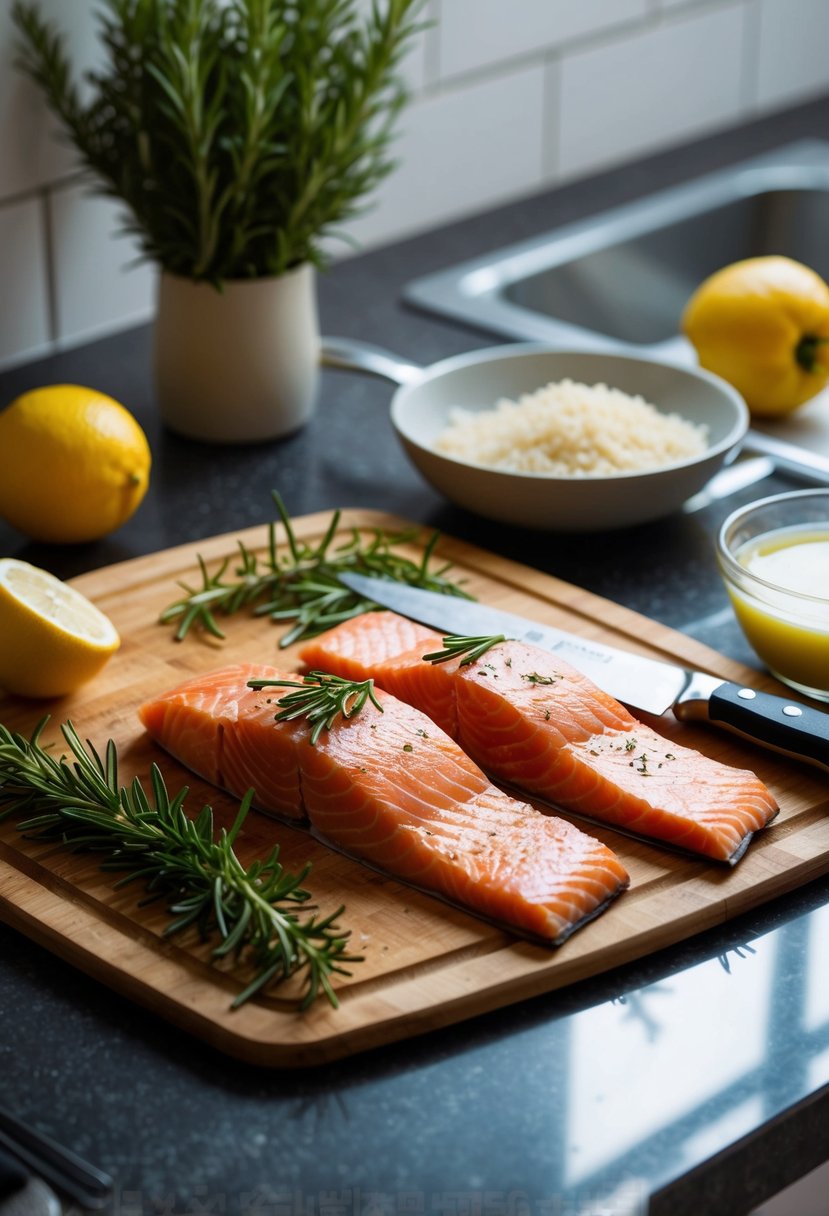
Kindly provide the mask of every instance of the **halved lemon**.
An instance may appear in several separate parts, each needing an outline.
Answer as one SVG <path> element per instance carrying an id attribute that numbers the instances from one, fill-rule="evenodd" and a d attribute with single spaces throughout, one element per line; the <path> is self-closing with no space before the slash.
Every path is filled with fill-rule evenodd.
<path id="1" fill-rule="evenodd" d="M 50 573 L 18 559 L 0 558 L 0 688 L 17 695 L 36 698 L 58 697 L 71 692 L 95 676 L 120 645 L 119 635 L 110 620 L 82 594 Z"/>

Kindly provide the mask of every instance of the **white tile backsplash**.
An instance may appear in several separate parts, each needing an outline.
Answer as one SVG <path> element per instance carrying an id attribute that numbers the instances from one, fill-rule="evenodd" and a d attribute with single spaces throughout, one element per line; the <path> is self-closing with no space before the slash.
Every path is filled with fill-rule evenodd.
<path id="1" fill-rule="evenodd" d="M 611 165 L 740 119 L 741 75 L 735 66 L 742 62 L 745 11 L 743 4 L 732 4 L 722 9 L 684 16 L 637 34 L 633 34 L 575 53 L 562 61 L 560 173 L 567 178 Z"/>
<path id="2" fill-rule="evenodd" d="M 647 0 L 508 0 L 442 0 L 439 29 L 440 67 L 442 77 L 448 79 L 462 73 L 507 61 L 517 56 L 532 55 L 551 50 L 582 36 L 612 29 L 647 14 Z"/>
<path id="3" fill-rule="evenodd" d="M 99 336 L 107 331 L 148 320 L 153 313 L 156 277 L 155 268 L 146 263 L 134 265 L 139 252 L 134 239 L 121 233 L 122 209 L 110 200 L 90 196 L 87 187 L 74 184 L 56 189 L 51 200 L 52 243 L 54 250 L 55 282 L 55 339 L 57 345 L 64 346 Z"/>
<path id="4" fill-rule="evenodd" d="M 375 209 L 349 226 L 349 232 L 362 244 L 376 243 L 446 221 L 540 188 L 542 177 L 543 66 L 538 64 L 530 71 L 513 72 L 477 82 L 469 88 L 432 95 L 414 103 L 402 117 L 395 155 L 399 166 L 380 189 Z"/>
<path id="5" fill-rule="evenodd" d="M 12 0 L 0 0 L 0 200 L 56 182 L 76 170 L 77 157 L 62 135 L 56 121 L 48 111 L 34 85 L 17 70 L 15 63 L 19 35 L 11 19 Z M 100 55 L 93 16 L 96 6 L 85 0 L 40 0 L 40 11 L 45 19 L 54 23 L 64 34 L 66 52 L 75 67 L 74 79 L 79 88 L 83 88 L 83 72 L 96 63 Z"/>
<path id="6" fill-rule="evenodd" d="M 759 0 L 760 18 L 759 46 L 757 70 L 757 101 L 761 108 L 767 109 L 798 102 L 827 90 L 827 65 L 829 61 L 829 0 Z"/>
<path id="7" fill-rule="evenodd" d="M 514 198 L 548 184 L 628 161 L 651 151 L 829 91 L 829 0 L 427 0 L 421 15 L 431 23 L 401 67 L 413 98 L 400 123 L 399 168 L 383 185 L 371 210 L 349 225 L 349 232 L 366 249 Z M 56 127 L 37 92 L 13 66 L 12 0 L 0 2 L 0 363 L 14 362 L 151 316 L 155 275 L 147 265 L 125 270 L 134 253 L 129 241 L 112 236 L 116 207 L 83 191 L 74 180 L 75 155 L 54 139 Z M 39 0 L 41 12 L 66 30 L 76 78 L 99 58 L 93 0 Z M 45 215 L 51 216 L 51 241 L 45 241 Z M 372 1 L 354 0 L 363 11 Z"/>
<path id="8" fill-rule="evenodd" d="M 47 270 L 42 209 L 42 199 L 33 199 L 0 206 L 0 317 L 0 367 L 22 358 L 34 357 L 47 351 L 50 336 Z"/>

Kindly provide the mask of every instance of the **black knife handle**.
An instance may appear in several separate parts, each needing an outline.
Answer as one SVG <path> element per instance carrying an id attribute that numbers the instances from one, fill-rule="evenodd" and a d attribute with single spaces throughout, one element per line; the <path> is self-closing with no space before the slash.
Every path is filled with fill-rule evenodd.
<path id="1" fill-rule="evenodd" d="M 725 681 L 711 693 L 708 704 L 708 719 L 749 739 L 799 760 L 815 765 L 829 771 L 829 713 L 794 701 Z"/>

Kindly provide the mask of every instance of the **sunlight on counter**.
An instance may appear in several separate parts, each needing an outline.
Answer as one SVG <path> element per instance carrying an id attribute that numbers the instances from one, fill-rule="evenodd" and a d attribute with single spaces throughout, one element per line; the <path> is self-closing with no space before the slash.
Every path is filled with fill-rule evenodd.
<path id="1" fill-rule="evenodd" d="M 730 1139 L 738 1138 L 756 1125 L 758 1098 L 752 1095 L 750 1079 L 764 1064 L 771 1038 L 769 1021 L 778 943 L 772 935 L 756 943 L 739 958 L 735 952 L 722 959 L 715 959 L 588 1012 L 574 1027 L 568 1097 L 577 1167 L 567 1183 L 576 1184 L 607 1167 L 670 1125 L 679 1133 L 685 1120 L 696 1129 L 688 1142 L 689 1158 L 706 1157 L 706 1131 L 699 1132 L 700 1111 L 707 1111 L 711 1124 L 727 1123 Z M 716 1056 L 711 1057 L 710 1009 L 721 1009 L 723 1025 Z M 731 985 L 731 968 L 750 967 L 754 972 L 753 987 Z M 648 1044 L 650 1067 L 645 1077 L 636 1069 L 643 1043 Z M 601 1134 L 597 1135 L 597 1111 Z"/>

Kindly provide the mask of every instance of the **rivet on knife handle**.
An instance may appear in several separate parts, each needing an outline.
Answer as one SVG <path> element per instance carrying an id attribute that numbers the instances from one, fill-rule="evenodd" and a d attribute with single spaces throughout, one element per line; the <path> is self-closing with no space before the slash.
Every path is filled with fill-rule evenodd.
<path id="1" fill-rule="evenodd" d="M 708 695 L 707 704 L 693 699 L 675 706 L 675 716 L 685 719 L 705 718 L 747 738 L 798 760 L 812 764 L 829 771 L 829 713 L 777 696 L 729 682 L 723 682 Z"/>

